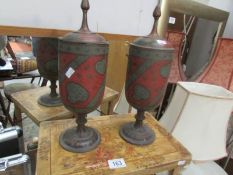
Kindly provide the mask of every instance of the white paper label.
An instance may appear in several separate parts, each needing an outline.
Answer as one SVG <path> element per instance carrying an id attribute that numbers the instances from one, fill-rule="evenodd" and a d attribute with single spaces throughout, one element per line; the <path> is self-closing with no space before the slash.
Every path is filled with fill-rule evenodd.
<path id="1" fill-rule="evenodd" d="M 169 24 L 175 24 L 176 20 L 176 18 L 174 17 L 169 17 Z"/>
<path id="2" fill-rule="evenodd" d="M 157 40 L 158 43 L 162 45 L 168 44 L 167 43 L 167 42 L 163 40 Z"/>
<path id="3" fill-rule="evenodd" d="M 27 57 L 20 57 L 20 59 L 25 60 L 29 60 L 31 58 Z"/>
<path id="4" fill-rule="evenodd" d="M 13 68 L 11 62 L 8 60 L 6 60 L 6 64 L 4 66 L 0 66 L 0 70 L 13 70 Z"/>
<path id="5" fill-rule="evenodd" d="M 184 160 L 182 160 L 178 162 L 178 166 L 181 166 L 185 165 L 186 161 Z"/>
<path id="6" fill-rule="evenodd" d="M 114 169 L 127 167 L 126 166 L 126 164 L 123 158 L 119 158 L 121 159 L 116 159 L 108 160 L 108 164 L 110 169 Z"/>
<path id="7" fill-rule="evenodd" d="M 72 76 L 75 71 L 74 69 L 70 67 L 66 72 L 65 75 L 69 78 Z"/>

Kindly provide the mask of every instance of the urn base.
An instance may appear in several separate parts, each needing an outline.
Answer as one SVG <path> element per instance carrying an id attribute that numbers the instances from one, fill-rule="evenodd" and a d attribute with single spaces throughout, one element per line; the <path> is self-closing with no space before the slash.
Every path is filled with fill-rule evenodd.
<path id="1" fill-rule="evenodd" d="M 46 95 L 42 95 L 38 100 L 38 103 L 41 105 L 49 107 L 61 106 L 63 105 L 61 100 L 60 97 L 60 96 L 53 97 L 49 94 L 44 94 Z"/>
<path id="2" fill-rule="evenodd" d="M 66 150 L 71 152 L 82 153 L 90 151 L 94 149 L 99 145 L 101 140 L 100 135 L 100 134 L 96 129 L 88 127 L 85 127 L 85 131 L 79 132 L 78 133 L 77 127 L 73 127 L 73 128 L 68 129 L 61 134 L 59 140 L 61 146 Z"/>
<path id="3" fill-rule="evenodd" d="M 139 145 L 143 146 L 144 145 L 148 145 L 152 143 L 155 139 L 156 136 L 155 135 L 154 131 L 145 124 L 144 124 L 140 127 L 135 127 L 135 122 L 131 122 L 126 124 L 121 127 L 119 133 L 122 138 L 127 142 L 135 145 Z"/>

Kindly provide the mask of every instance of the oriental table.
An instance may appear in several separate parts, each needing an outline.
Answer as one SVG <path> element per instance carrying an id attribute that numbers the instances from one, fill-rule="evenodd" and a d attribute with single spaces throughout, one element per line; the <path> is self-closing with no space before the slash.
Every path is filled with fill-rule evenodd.
<path id="1" fill-rule="evenodd" d="M 53 107 L 48 107 L 40 105 L 37 101 L 40 96 L 46 93 L 50 93 L 49 87 L 39 87 L 39 88 L 27 90 L 15 93 L 12 94 L 12 101 L 14 102 L 15 108 L 15 115 L 16 121 L 20 121 L 21 119 L 21 113 L 24 113 L 30 118 L 38 125 L 43 121 L 55 120 L 59 119 L 72 118 L 73 116 L 74 115 L 63 106 Z M 108 106 L 108 114 L 112 113 L 113 103 L 113 101 L 117 98 L 119 93 L 116 91 L 110 88 L 106 87 L 105 90 L 103 99 L 102 104 L 107 102 Z"/>
<path id="2" fill-rule="evenodd" d="M 43 122 L 40 124 L 39 141 L 37 156 L 36 175 L 91 175 L 98 174 L 107 175 L 141 175 L 154 174 L 166 170 L 171 170 L 172 175 L 178 175 L 180 169 L 191 161 L 191 154 L 163 128 L 159 124 L 152 115 L 146 113 L 145 123 L 149 125 L 156 134 L 156 140 L 151 144 L 147 146 L 140 146 L 132 145 L 122 140 L 119 134 L 119 129 L 123 124 L 134 120 L 133 114 L 116 115 L 104 116 L 88 118 L 87 125 L 97 129 L 101 135 L 101 143 L 97 148 L 89 152 L 83 153 L 74 153 L 64 150 L 59 144 L 59 137 L 62 131 L 70 127 L 75 126 L 75 122 L 74 119 L 69 119 Z M 111 169 L 109 167 L 108 161 L 114 161 L 114 159 L 119 159 L 124 160 L 125 166 L 121 168 Z"/>

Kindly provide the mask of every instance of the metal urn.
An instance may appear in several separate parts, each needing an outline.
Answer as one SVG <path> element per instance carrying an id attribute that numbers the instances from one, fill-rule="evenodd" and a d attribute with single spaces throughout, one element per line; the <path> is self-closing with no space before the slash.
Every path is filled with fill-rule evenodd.
<path id="1" fill-rule="evenodd" d="M 37 38 L 33 38 L 32 43 L 33 41 L 33 47 L 34 55 L 36 56 L 38 69 L 40 74 L 45 78 L 49 80 L 50 80 L 51 84 L 50 89 L 51 89 L 50 93 L 43 95 L 38 99 L 38 103 L 42 105 L 50 107 L 57 106 L 61 106 L 62 104 L 60 97 L 56 91 L 57 85 L 56 86 L 56 82 L 58 79 L 58 39 L 56 38 L 47 38 L 39 37 Z"/>
<path id="2" fill-rule="evenodd" d="M 67 109 L 73 112 L 76 118 L 77 127 L 75 127 L 65 130 L 60 136 L 60 145 L 65 149 L 72 152 L 87 152 L 97 147 L 100 142 L 100 133 L 95 129 L 84 125 L 87 121 L 86 117 L 88 113 L 96 109 L 100 104 L 102 100 L 105 88 L 106 72 L 108 49 L 108 44 L 103 37 L 95 33 L 90 32 L 87 21 L 87 12 L 89 8 L 89 0 L 82 0 L 81 6 L 83 13 L 82 25 L 79 31 L 67 34 L 63 38 L 59 40 L 59 84 L 61 97 L 64 105 Z"/>
<path id="3" fill-rule="evenodd" d="M 143 123 L 144 117 L 145 119 L 144 112 L 147 110 L 151 110 L 155 108 L 161 101 L 166 88 L 168 78 L 170 70 L 174 50 L 168 42 L 158 36 L 156 28 L 157 28 L 157 22 L 161 14 L 160 9 L 160 1 L 153 12 L 154 24 L 151 33 L 147 36 L 138 38 L 132 43 L 130 43 L 128 59 L 128 64 L 125 87 L 125 92 L 127 101 L 135 108 L 137 109 L 137 113 L 135 116 L 136 122 L 127 123 L 120 128 L 120 135 L 123 139 L 132 144 L 139 145 L 147 145 L 152 143 L 155 139 L 155 134 L 153 130 L 147 125 Z"/>

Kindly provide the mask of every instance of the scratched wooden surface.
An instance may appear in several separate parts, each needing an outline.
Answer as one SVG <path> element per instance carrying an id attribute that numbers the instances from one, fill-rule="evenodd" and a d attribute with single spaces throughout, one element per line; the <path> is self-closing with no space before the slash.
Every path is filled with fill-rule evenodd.
<path id="1" fill-rule="evenodd" d="M 43 121 L 53 120 L 60 119 L 70 118 L 74 115 L 63 106 L 55 107 L 46 107 L 38 104 L 37 101 L 40 96 L 50 92 L 49 87 L 41 87 L 39 88 L 23 91 L 12 94 L 12 99 L 16 107 L 26 114 L 38 125 Z M 102 104 L 103 103 L 107 103 L 111 102 L 117 98 L 119 93 L 117 91 L 113 90 L 107 87 L 106 86 Z M 19 118 L 18 115 L 17 118 Z"/>
<path id="2" fill-rule="evenodd" d="M 64 150 L 59 144 L 59 134 L 65 129 L 75 125 L 74 119 L 70 119 L 53 121 L 42 122 L 40 126 L 39 141 L 39 145 L 37 155 L 37 160 L 36 171 L 37 175 L 95 175 L 93 174 L 102 175 L 106 175 L 125 174 L 129 175 L 146 174 L 151 174 L 165 170 L 170 170 L 178 168 L 178 162 L 184 160 L 186 161 L 185 165 L 190 162 L 191 156 L 189 152 L 159 125 L 157 121 L 148 113 L 146 113 L 146 118 L 145 122 L 155 131 L 157 139 L 150 146 L 136 146 L 126 143 L 119 135 L 119 128 L 126 122 L 134 120 L 133 114 L 103 116 L 96 118 L 92 118 L 88 120 L 88 125 L 98 129 L 101 134 L 101 143 L 95 150 L 85 153 L 72 153 Z M 127 167 L 111 170 L 108 166 L 107 160 L 117 159 L 120 158 L 124 158 Z"/>

